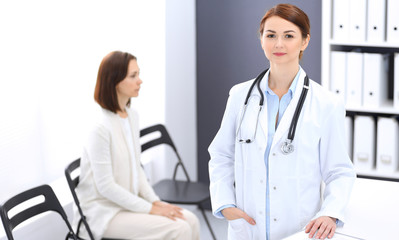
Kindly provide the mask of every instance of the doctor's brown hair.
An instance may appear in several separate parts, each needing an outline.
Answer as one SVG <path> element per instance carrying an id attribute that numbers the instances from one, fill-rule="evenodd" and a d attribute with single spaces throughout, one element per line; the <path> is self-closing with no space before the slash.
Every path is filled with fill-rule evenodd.
<path id="1" fill-rule="evenodd" d="M 308 34 L 310 35 L 310 22 L 308 17 L 306 13 L 296 6 L 291 4 L 279 4 L 268 10 L 261 20 L 260 25 L 259 31 L 260 37 L 262 37 L 266 20 L 271 17 L 276 16 L 280 17 L 294 24 L 301 30 L 301 34 L 303 39 L 307 38 Z M 300 51 L 299 59 L 301 59 L 304 52 Z"/>
<path id="2" fill-rule="evenodd" d="M 116 86 L 121 81 L 126 78 L 128 69 L 129 62 L 132 60 L 137 60 L 137 58 L 131 54 L 125 52 L 115 51 L 110 53 L 104 57 L 101 63 L 98 71 L 97 80 L 95 88 L 94 99 L 101 107 L 106 109 L 115 113 L 120 109 L 117 97 Z M 127 104 L 127 106 L 130 106 L 130 99 Z"/>

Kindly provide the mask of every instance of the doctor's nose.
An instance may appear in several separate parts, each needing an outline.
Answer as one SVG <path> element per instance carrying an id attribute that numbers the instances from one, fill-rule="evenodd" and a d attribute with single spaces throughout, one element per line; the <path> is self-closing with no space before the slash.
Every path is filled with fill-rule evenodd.
<path id="1" fill-rule="evenodd" d="M 283 39 L 280 37 L 278 37 L 277 39 L 276 37 L 275 48 L 279 48 L 283 47 Z"/>

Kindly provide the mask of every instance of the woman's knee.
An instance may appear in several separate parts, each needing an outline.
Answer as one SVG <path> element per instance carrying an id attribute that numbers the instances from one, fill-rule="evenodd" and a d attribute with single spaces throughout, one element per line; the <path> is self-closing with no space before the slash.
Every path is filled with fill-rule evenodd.
<path id="1" fill-rule="evenodd" d="M 186 210 L 184 210 L 183 213 L 186 220 L 192 228 L 193 227 L 199 228 L 199 220 L 195 214 L 190 211 Z"/>
<path id="2" fill-rule="evenodd" d="M 170 230 L 174 232 L 173 236 L 174 235 L 176 240 L 191 239 L 192 233 L 192 229 L 189 223 L 186 221 L 179 219 L 173 224 L 173 228 Z"/>

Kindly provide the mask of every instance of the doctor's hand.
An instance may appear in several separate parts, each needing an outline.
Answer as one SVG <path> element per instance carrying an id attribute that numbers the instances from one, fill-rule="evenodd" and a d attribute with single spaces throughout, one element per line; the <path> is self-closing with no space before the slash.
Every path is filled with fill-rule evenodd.
<path id="1" fill-rule="evenodd" d="M 170 204 L 166 202 L 158 201 L 156 201 L 152 203 L 152 207 L 150 211 L 150 214 L 163 216 L 175 221 L 177 217 L 178 218 L 185 219 L 182 213 L 182 211 L 183 209 L 177 206 Z"/>
<path id="2" fill-rule="evenodd" d="M 322 216 L 316 219 L 315 219 L 308 223 L 307 227 L 306 225 L 305 233 L 309 233 L 309 238 L 324 239 L 328 236 L 328 238 L 332 238 L 335 232 L 336 228 L 336 219 L 331 217 L 326 216 Z M 317 234 L 315 234 L 316 232 L 317 230 Z"/>
<path id="3" fill-rule="evenodd" d="M 253 218 L 250 217 L 243 211 L 242 210 L 235 207 L 228 207 L 230 208 L 226 208 L 221 211 L 224 217 L 228 220 L 233 220 L 241 218 L 245 219 L 249 224 L 253 225 L 257 224 L 256 223 Z"/>

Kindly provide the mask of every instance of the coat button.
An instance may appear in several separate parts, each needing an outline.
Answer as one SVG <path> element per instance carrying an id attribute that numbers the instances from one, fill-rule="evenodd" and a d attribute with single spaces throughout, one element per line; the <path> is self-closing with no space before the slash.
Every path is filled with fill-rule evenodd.
<path id="1" fill-rule="evenodd" d="M 261 183 L 263 184 L 263 179 L 261 179 L 260 182 Z"/>
<path id="2" fill-rule="evenodd" d="M 262 215 L 264 213 L 261 211 L 259 211 L 259 214 Z"/>
<path id="3" fill-rule="evenodd" d="M 274 222 L 277 222 L 277 220 L 278 219 L 274 218 Z"/>
<path id="4" fill-rule="evenodd" d="M 275 185 L 273 188 L 275 191 L 277 189 Z"/>
<path id="5" fill-rule="evenodd" d="M 272 156 L 276 156 L 276 153 L 272 153 Z"/>

